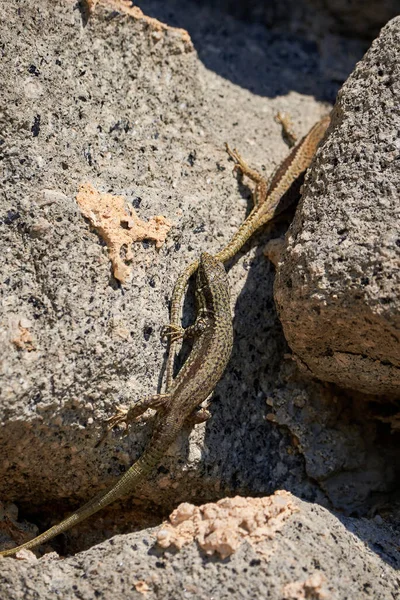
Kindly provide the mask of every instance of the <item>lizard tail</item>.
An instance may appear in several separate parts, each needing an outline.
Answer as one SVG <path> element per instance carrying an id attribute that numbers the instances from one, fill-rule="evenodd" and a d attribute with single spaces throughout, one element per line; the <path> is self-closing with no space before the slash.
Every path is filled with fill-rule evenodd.
<path id="1" fill-rule="evenodd" d="M 112 488 L 106 493 L 100 493 L 68 517 L 56 525 L 29 541 L 19 546 L 9 549 L 0 552 L 0 556 L 4 557 L 11 556 L 23 549 L 30 549 L 46 542 L 87 518 L 111 502 L 112 500 L 106 503 L 102 502 L 102 499 L 104 499 L 112 489 Z"/>
<path id="2" fill-rule="evenodd" d="M 143 454 L 130 468 L 115 485 L 111 486 L 107 491 L 103 491 L 99 493 L 93 498 L 65 519 L 33 539 L 19 546 L 9 549 L 0 552 L 0 557 L 4 557 L 11 556 L 23 549 L 30 549 L 46 542 L 84 520 L 134 489 L 138 489 L 149 474 L 161 459 L 165 451 L 165 447 L 160 444 L 156 444 Z"/>

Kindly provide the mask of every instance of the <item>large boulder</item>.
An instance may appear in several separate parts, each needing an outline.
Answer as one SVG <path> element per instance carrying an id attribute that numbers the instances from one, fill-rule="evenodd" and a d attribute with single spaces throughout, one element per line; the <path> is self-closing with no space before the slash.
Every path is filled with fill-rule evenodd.
<path id="1" fill-rule="evenodd" d="M 319 379 L 368 394 L 400 397 L 400 244 L 398 226 L 400 210 L 400 181 L 398 132 L 400 128 L 400 18 L 396 18 L 386 26 L 340 91 L 332 117 L 331 132 L 317 155 L 305 186 L 301 203 L 287 237 L 287 245 L 278 267 L 275 285 L 275 298 L 287 341 L 304 369 Z"/>

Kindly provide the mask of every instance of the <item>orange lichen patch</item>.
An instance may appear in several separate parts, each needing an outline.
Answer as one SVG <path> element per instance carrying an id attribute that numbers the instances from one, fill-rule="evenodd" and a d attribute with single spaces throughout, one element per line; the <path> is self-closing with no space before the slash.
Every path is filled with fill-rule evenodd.
<path id="1" fill-rule="evenodd" d="M 161 247 L 171 226 L 170 222 L 162 216 L 154 216 L 147 222 L 140 220 L 133 208 L 127 206 L 125 199 L 121 196 L 115 196 L 98 192 L 89 182 L 81 185 L 76 199 L 82 213 L 90 222 L 107 244 L 115 278 L 122 282 L 126 281 L 131 271 L 131 267 L 126 264 L 134 258 L 131 246 L 133 242 L 148 239 L 155 241 L 157 249 Z"/>
<path id="2" fill-rule="evenodd" d="M 37 349 L 34 343 L 33 338 L 31 333 L 27 327 L 24 321 L 20 321 L 18 324 L 18 334 L 11 340 L 14 345 L 20 350 L 24 350 L 29 352 Z"/>
<path id="3" fill-rule="evenodd" d="M 302 582 L 293 582 L 284 586 L 282 590 L 282 596 L 283 600 L 328 600 L 329 595 L 325 586 L 326 578 L 320 573 L 315 573 L 306 580 Z"/>
<path id="4" fill-rule="evenodd" d="M 261 498 L 246 498 L 238 496 L 221 500 L 216 503 L 210 503 L 197 507 L 188 503 L 181 504 L 170 516 L 170 523 L 165 523 L 157 533 L 157 542 L 164 548 L 174 545 L 179 549 L 195 540 L 208 555 L 218 553 L 222 558 L 226 558 L 236 551 L 243 541 L 250 543 L 263 555 L 268 558 L 273 552 L 272 547 L 266 548 L 259 545 L 264 542 L 270 542 L 292 514 L 299 510 L 293 500 L 293 496 L 287 491 L 277 491 L 272 496 Z"/>
<path id="5" fill-rule="evenodd" d="M 154 18 L 145 15 L 139 7 L 133 6 L 130 0 L 99 0 L 85 0 L 87 4 L 89 12 L 92 14 L 97 3 L 108 6 L 133 18 L 142 22 L 153 31 L 158 32 L 164 32 L 168 30 L 173 31 L 179 34 L 185 47 L 185 51 L 188 52 L 193 50 L 193 45 L 189 34 L 185 29 L 172 27 Z"/>

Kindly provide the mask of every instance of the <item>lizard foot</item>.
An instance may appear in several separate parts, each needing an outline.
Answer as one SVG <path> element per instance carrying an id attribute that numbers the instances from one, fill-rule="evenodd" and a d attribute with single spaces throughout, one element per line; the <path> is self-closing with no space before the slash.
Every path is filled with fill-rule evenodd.
<path id="1" fill-rule="evenodd" d="M 256 170 L 250 167 L 241 156 L 236 149 L 231 149 L 226 142 L 225 146 L 228 153 L 235 163 L 234 168 L 234 172 L 238 172 L 248 177 L 252 181 L 256 183 L 253 193 L 253 198 L 254 208 L 264 203 L 267 197 L 269 181 Z"/>
<path id="2" fill-rule="evenodd" d="M 169 338 L 170 342 L 173 342 L 178 341 L 183 338 L 185 334 L 185 330 L 184 328 L 177 325 L 171 323 L 167 325 L 162 328 L 161 337 L 164 339 Z"/>
<path id="3" fill-rule="evenodd" d="M 225 146 L 228 154 L 233 159 L 235 163 L 234 168 L 234 172 L 239 172 L 249 177 L 254 182 L 258 183 L 265 178 L 257 171 L 249 166 L 239 153 L 236 148 L 232 150 L 226 142 Z"/>
<path id="4" fill-rule="evenodd" d="M 148 408 L 152 408 L 158 410 L 163 407 L 169 402 L 171 398 L 169 394 L 157 394 L 157 395 L 146 397 L 141 399 L 133 406 L 128 409 L 120 407 L 117 407 L 116 414 L 106 420 L 107 428 L 100 440 L 96 443 L 95 447 L 98 447 L 104 440 L 112 429 L 116 426 L 125 423 L 127 432 L 130 424 L 139 420 Z"/>
<path id="5" fill-rule="evenodd" d="M 293 147 L 297 140 L 297 136 L 294 130 L 292 121 L 289 115 L 281 112 L 278 112 L 275 116 L 275 121 L 282 126 L 282 134 L 284 139 L 289 147 Z"/>
<path id="6" fill-rule="evenodd" d="M 107 432 L 114 428 L 114 427 L 123 423 L 127 426 L 128 426 L 128 419 L 129 409 L 125 409 L 121 407 L 117 407 L 116 412 L 116 414 L 106 420 L 106 422 L 108 425 Z"/>
<path id="7" fill-rule="evenodd" d="M 195 409 L 188 417 L 185 422 L 186 425 L 191 426 L 205 422 L 210 419 L 212 415 L 206 407 L 202 407 Z"/>
<path id="8" fill-rule="evenodd" d="M 107 437 L 110 431 L 117 425 L 123 422 L 127 423 L 126 424 L 126 433 L 128 429 L 127 422 L 127 415 L 129 411 L 118 406 L 116 414 L 106 420 L 107 426 L 106 430 L 98 441 L 95 445 L 95 448 L 99 447 L 104 441 Z"/>

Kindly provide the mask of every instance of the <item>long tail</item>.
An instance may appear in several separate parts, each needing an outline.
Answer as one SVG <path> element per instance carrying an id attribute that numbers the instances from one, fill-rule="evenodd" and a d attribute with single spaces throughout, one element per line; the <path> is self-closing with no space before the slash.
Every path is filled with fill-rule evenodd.
<path id="1" fill-rule="evenodd" d="M 143 454 L 120 479 L 116 484 L 111 487 L 106 491 L 101 492 L 65 519 L 33 539 L 17 547 L 5 550 L 0 552 L 0 556 L 6 557 L 11 556 L 23 549 L 30 549 L 48 541 L 63 532 L 69 529 L 105 507 L 111 503 L 127 494 L 133 490 L 138 488 L 161 459 L 166 449 L 155 443 L 151 448 L 151 441 L 149 448 Z"/>

